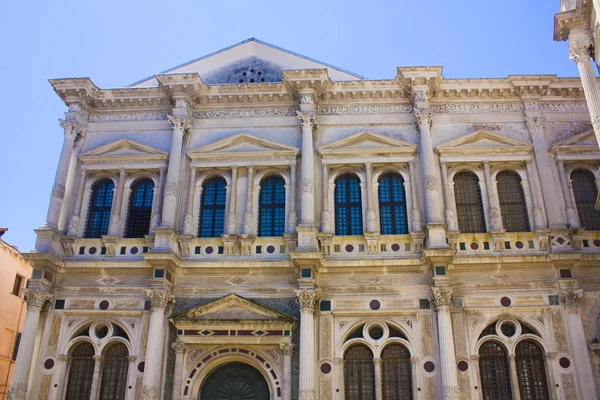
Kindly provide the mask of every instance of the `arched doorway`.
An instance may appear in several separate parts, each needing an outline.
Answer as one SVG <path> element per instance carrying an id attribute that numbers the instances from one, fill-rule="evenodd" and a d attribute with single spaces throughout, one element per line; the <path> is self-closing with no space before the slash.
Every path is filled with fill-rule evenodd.
<path id="1" fill-rule="evenodd" d="M 209 374 L 200 391 L 200 400 L 270 400 L 270 394 L 268 385 L 262 374 L 255 368 L 247 364 L 238 362 L 234 362 L 225 365 L 218 368 Z"/>

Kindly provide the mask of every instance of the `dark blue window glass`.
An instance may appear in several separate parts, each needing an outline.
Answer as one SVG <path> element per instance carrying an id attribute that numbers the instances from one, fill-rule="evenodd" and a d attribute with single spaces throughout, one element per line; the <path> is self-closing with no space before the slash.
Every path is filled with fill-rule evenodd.
<path id="1" fill-rule="evenodd" d="M 226 200 L 226 181 L 222 178 L 212 178 L 203 184 L 203 187 L 198 236 L 204 238 L 208 238 L 219 237 L 224 231 L 224 227 Z"/>
<path id="2" fill-rule="evenodd" d="M 379 180 L 379 200 L 380 224 L 381 234 L 387 235 L 394 234 L 408 234 L 407 214 L 406 201 L 403 178 L 397 174 L 385 174 Z"/>
<path id="3" fill-rule="evenodd" d="M 351 235 L 363 235 L 362 220 L 362 210 L 360 180 L 355 174 L 345 174 L 336 179 L 335 184 L 335 208 L 336 230 L 336 235 L 340 235 L 344 236 Z"/>
<path id="4" fill-rule="evenodd" d="M 86 227 L 85 234 L 85 238 L 99 238 L 103 235 L 107 234 L 113 198 L 114 183 L 109 179 L 104 179 L 95 183 L 92 187 L 92 192 Z"/>
<path id="5" fill-rule="evenodd" d="M 258 235 L 262 237 L 268 237 L 283 236 L 285 227 L 285 181 L 279 176 L 271 176 L 261 180 L 261 186 L 259 206 L 259 224 Z"/>
<path id="6" fill-rule="evenodd" d="M 132 192 L 130 197 L 128 214 L 125 237 L 130 238 L 141 238 L 148 234 L 149 232 L 151 218 L 154 187 L 153 181 L 149 179 L 143 179 L 135 182 L 131 188 Z"/>

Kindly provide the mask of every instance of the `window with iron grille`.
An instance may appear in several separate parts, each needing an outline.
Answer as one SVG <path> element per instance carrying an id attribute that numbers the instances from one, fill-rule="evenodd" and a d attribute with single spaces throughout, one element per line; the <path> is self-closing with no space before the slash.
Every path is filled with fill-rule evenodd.
<path id="1" fill-rule="evenodd" d="M 487 341 L 481 345 L 479 352 L 479 365 L 482 390 L 484 400 L 508 400 L 512 399 L 512 394 L 510 377 L 508 356 L 506 348 L 499 343 L 492 341 Z"/>
<path id="2" fill-rule="evenodd" d="M 392 344 L 385 347 L 381 353 L 382 383 L 382 396 L 383 400 L 412 400 L 413 396 L 412 387 L 412 373 L 411 368 L 410 353 L 406 347 L 398 344 Z"/>
<path id="3" fill-rule="evenodd" d="M 381 234 L 387 235 L 394 234 L 408 234 L 407 211 L 403 177 L 397 174 L 385 174 L 379 180 L 379 206 Z"/>
<path id="4" fill-rule="evenodd" d="M 94 366 L 95 362 L 93 358 L 95 353 L 92 344 L 85 342 L 76 347 L 70 354 L 70 359 L 69 372 L 65 400 L 89 400 L 90 397 L 91 385 L 94 373 Z"/>
<path id="5" fill-rule="evenodd" d="M 282 177 L 278 176 L 270 176 L 263 179 L 260 185 L 261 187 L 259 199 L 259 224 L 258 235 L 262 237 L 268 237 L 283 236 L 285 225 L 285 183 Z"/>
<path id="6" fill-rule="evenodd" d="M 346 351 L 344 359 L 344 370 L 345 398 L 348 400 L 375 400 L 375 395 L 374 372 L 373 355 L 370 349 L 362 345 L 353 345 Z"/>
<path id="7" fill-rule="evenodd" d="M 218 177 L 207 180 L 203 185 L 198 237 L 207 238 L 219 237 L 224 232 L 224 228 L 226 200 L 226 182 L 223 178 Z"/>
<path id="8" fill-rule="evenodd" d="M 486 226 L 482 199 L 478 176 L 474 173 L 469 171 L 458 172 L 454 177 L 454 187 L 458 224 L 461 233 L 486 233 Z"/>
<path id="9" fill-rule="evenodd" d="M 109 179 L 104 179 L 95 183 L 92 187 L 92 192 L 89 209 L 85 234 L 85 238 L 99 238 L 103 235 L 107 235 L 113 198 L 114 182 Z"/>
<path id="10" fill-rule="evenodd" d="M 123 400 L 125 397 L 127 382 L 128 364 L 128 350 L 125 344 L 121 343 L 116 343 L 103 352 L 103 358 L 102 373 L 99 400 Z"/>
<path id="11" fill-rule="evenodd" d="M 335 211 L 336 235 L 346 236 L 351 235 L 363 235 L 362 220 L 362 208 L 360 180 L 355 174 L 346 174 L 337 178 L 335 182 Z"/>
<path id="12" fill-rule="evenodd" d="M 521 182 L 521 178 L 519 174 L 513 171 L 503 171 L 498 173 L 496 177 L 497 183 L 497 189 L 504 228 L 508 232 L 530 232 L 530 227 L 526 202 Z"/>
<path id="13" fill-rule="evenodd" d="M 546 375 L 545 362 L 543 352 L 539 345 L 532 340 L 523 340 L 517 344 L 515 353 L 517 354 L 515 358 L 520 395 L 522 400 L 550 400 Z"/>
<path id="14" fill-rule="evenodd" d="M 149 233 L 152 210 L 153 195 L 154 184 L 152 180 L 148 179 L 137 180 L 132 186 L 128 212 L 125 238 L 142 238 Z"/>
<path id="15" fill-rule="evenodd" d="M 571 174 L 572 188 L 580 223 L 580 225 L 588 230 L 600 230 L 600 211 L 595 209 L 595 204 L 597 199 L 598 193 L 595 176 L 591 171 L 583 169 L 576 169 Z"/>

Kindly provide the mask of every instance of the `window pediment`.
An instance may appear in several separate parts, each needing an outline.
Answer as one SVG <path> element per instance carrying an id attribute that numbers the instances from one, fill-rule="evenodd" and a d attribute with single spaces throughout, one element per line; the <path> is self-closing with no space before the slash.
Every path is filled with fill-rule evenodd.
<path id="1" fill-rule="evenodd" d="M 556 154 L 577 153 L 582 153 L 599 152 L 599 147 L 593 130 L 589 130 L 573 136 L 572 136 L 553 145 L 550 151 Z"/>
<path id="2" fill-rule="evenodd" d="M 325 158 L 331 158 L 343 156 L 355 156 L 369 158 L 375 156 L 402 155 L 411 155 L 415 153 L 417 146 L 411 143 L 384 135 L 367 131 L 363 131 L 342 139 L 320 147 L 318 151 L 321 156 Z"/>
<path id="3" fill-rule="evenodd" d="M 168 157 L 169 153 L 137 142 L 129 139 L 122 139 L 117 141 L 106 144 L 93 149 L 79 155 L 79 157 L 83 164 L 118 163 L 128 162 L 128 164 L 132 163 L 165 162 Z"/>
<path id="4" fill-rule="evenodd" d="M 437 152 L 442 156 L 449 156 L 447 157 L 470 155 L 482 156 L 491 155 L 529 155 L 532 149 L 531 143 L 515 139 L 485 130 L 479 130 L 446 142 L 436 146 Z"/>

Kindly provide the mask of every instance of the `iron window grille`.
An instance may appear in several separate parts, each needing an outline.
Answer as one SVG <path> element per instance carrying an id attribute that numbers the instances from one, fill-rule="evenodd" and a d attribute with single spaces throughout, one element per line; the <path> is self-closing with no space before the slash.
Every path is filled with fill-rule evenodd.
<path id="1" fill-rule="evenodd" d="M 93 358 L 95 353 L 92 344 L 86 342 L 77 346 L 72 352 L 70 358 L 68 381 L 66 392 L 65 400 L 90 400 L 91 384 L 93 379 L 95 362 Z"/>
<path id="2" fill-rule="evenodd" d="M 109 347 L 104 353 L 102 369 L 102 375 L 99 400 L 124 400 L 126 391 L 128 368 L 128 350 L 125 344 L 121 343 L 117 343 Z"/>
<path id="3" fill-rule="evenodd" d="M 408 234 L 408 228 L 406 199 L 404 187 L 404 180 L 399 174 L 386 174 L 379 179 L 379 201 L 380 223 L 381 234 L 387 235 L 396 234 Z"/>
<path id="4" fill-rule="evenodd" d="M 85 238 L 99 238 L 102 236 L 107 234 L 113 199 L 114 183 L 109 179 L 104 179 L 95 183 L 92 187 L 92 192 L 85 234 Z"/>
<path id="5" fill-rule="evenodd" d="M 571 176 L 572 188 L 580 223 L 580 225 L 588 230 L 600 230 L 600 211 L 595 209 L 595 205 L 598 194 L 598 190 L 596 184 L 596 179 L 593 173 L 588 170 L 580 169 L 572 171 Z"/>
<path id="6" fill-rule="evenodd" d="M 368 348 L 362 345 L 353 345 L 345 352 L 344 370 L 345 396 L 346 400 L 375 400 L 375 394 L 373 354 Z"/>
<path id="7" fill-rule="evenodd" d="M 392 344 L 385 347 L 381 353 L 382 381 L 382 396 L 383 400 L 413 400 L 412 381 L 412 370 L 410 358 L 410 353 L 406 347 L 398 344 Z"/>
<path id="8" fill-rule="evenodd" d="M 360 181 L 356 175 L 352 174 L 345 174 L 336 179 L 335 184 L 335 211 L 336 235 L 346 236 L 351 235 L 363 235 L 362 218 L 362 207 Z"/>
<path id="9" fill-rule="evenodd" d="M 492 341 L 487 341 L 481 345 L 479 352 L 479 365 L 482 391 L 484 400 L 512 400 L 512 395 L 508 356 L 507 351 L 504 346 L 499 343 Z"/>
<path id="10" fill-rule="evenodd" d="M 515 358 L 520 395 L 522 400 L 550 400 L 548 388 L 543 351 L 538 344 L 531 340 L 525 340 L 518 343 L 516 347 L 516 356 Z"/>
<path id="11" fill-rule="evenodd" d="M 457 173 L 454 177 L 454 189 L 458 223 L 460 232 L 465 233 L 486 233 L 486 225 L 480 186 L 478 177 L 474 172 L 465 171 Z"/>
<path id="12" fill-rule="evenodd" d="M 154 191 L 154 184 L 152 180 L 148 179 L 143 179 L 135 182 L 132 186 L 132 190 L 129 205 L 125 237 L 130 238 L 142 238 L 149 233 L 152 210 L 153 197 Z"/>
<path id="13" fill-rule="evenodd" d="M 522 181 L 520 175 L 513 171 L 503 171 L 498 173 L 496 178 L 497 182 L 497 187 L 504 229 L 508 232 L 530 232 L 530 227 L 526 203 L 522 185 Z"/>
<path id="14" fill-rule="evenodd" d="M 224 232 L 224 226 L 226 203 L 226 181 L 222 178 L 210 178 L 203 186 L 198 236 L 202 238 L 209 238 L 220 237 Z"/>
<path id="15" fill-rule="evenodd" d="M 285 227 L 285 183 L 282 177 L 278 176 L 271 176 L 261 180 L 261 187 L 259 199 L 259 224 L 258 235 L 261 237 L 270 237 L 283 236 Z"/>

